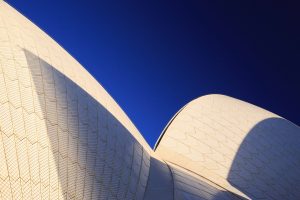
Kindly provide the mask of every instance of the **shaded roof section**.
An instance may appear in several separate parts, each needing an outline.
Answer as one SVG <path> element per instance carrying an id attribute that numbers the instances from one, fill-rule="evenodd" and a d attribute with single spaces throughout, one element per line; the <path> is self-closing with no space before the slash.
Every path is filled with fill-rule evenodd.
<path id="1" fill-rule="evenodd" d="M 242 101 L 222 95 L 208 95 L 194 100 L 181 109 L 170 121 L 159 139 L 153 152 L 142 136 L 119 106 L 98 82 L 71 56 L 46 34 L 19 13 L 4 2 L 0 2 L 0 157 L 0 197 L 7 199 L 75 198 L 126 199 L 176 199 L 187 198 L 191 199 L 208 198 L 218 199 L 249 198 L 295 198 L 300 196 L 300 171 L 299 127 L 272 113 Z"/>
<path id="2" fill-rule="evenodd" d="M 296 185 L 300 185 L 299 180 L 300 175 L 297 169 L 300 164 L 300 154 L 299 150 L 300 136 L 300 130 L 298 126 L 270 112 L 251 104 L 223 95 L 207 95 L 194 100 L 186 105 L 172 120 L 163 133 L 159 143 L 156 147 L 155 152 L 163 159 L 167 161 L 186 168 L 206 178 L 228 190 L 241 196 L 253 198 L 270 198 L 276 195 L 280 198 L 280 194 L 298 196 L 296 190 L 292 193 L 284 191 L 293 190 L 293 186 L 289 185 L 291 181 Z M 291 173 L 282 175 L 279 171 L 290 171 Z M 275 183 L 269 184 L 271 179 L 275 180 Z M 278 193 L 274 192 L 275 188 Z"/>
<path id="3" fill-rule="evenodd" d="M 149 171 L 151 149 L 139 132 L 119 106 L 105 90 L 79 63 L 45 33 L 2 0 L 0 6 L 0 199 L 142 199 L 146 187 Z"/>
<path id="4" fill-rule="evenodd" d="M 85 68 L 66 51 L 55 41 L 38 27 L 25 17 L 2 0 L 1 5 L 1 26 L 4 28 L 8 28 L 6 37 L 10 38 L 14 37 L 14 39 L 10 39 L 11 44 L 24 49 L 40 57 L 46 62 L 53 64 L 53 67 L 85 90 L 89 94 L 108 109 L 115 117 L 119 119 L 134 136 L 141 143 L 148 149 L 151 149 L 140 133 L 117 103 L 115 101 L 99 83 Z M 18 35 L 18 31 L 22 31 L 22 33 Z M 16 34 L 13 36 L 9 34 L 12 33 Z M 13 26 L 15 30 L 13 33 Z"/>

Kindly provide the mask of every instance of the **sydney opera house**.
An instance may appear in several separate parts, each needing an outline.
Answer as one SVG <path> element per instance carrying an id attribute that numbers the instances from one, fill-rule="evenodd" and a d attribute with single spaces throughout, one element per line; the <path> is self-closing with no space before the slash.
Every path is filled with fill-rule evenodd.
<path id="1" fill-rule="evenodd" d="M 242 199 L 300 199 L 300 130 L 298 126 L 279 116 L 256 106 L 224 95 L 207 95 L 194 100 L 187 104 L 170 120 L 153 149 L 147 143 L 137 129 L 118 105 L 99 83 L 71 56 L 45 33 L 5 2 L 0 1 L 0 199 L 64 199 L 175 200 L 187 200 L 210 199 L 219 200 Z"/>

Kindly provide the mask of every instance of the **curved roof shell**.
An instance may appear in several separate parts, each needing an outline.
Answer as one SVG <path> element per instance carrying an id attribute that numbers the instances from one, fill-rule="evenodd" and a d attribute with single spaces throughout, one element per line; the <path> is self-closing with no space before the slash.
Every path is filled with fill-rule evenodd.
<path id="1" fill-rule="evenodd" d="M 171 121 L 162 134 L 156 148 L 155 152 L 163 159 L 175 165 L 181 166 L 206 178 L 228 190 L 242 196 L 256 199 L 261 198 L 272 199 L 295 198 L 299 197 L 300 177 L 300 171 L 298 170 L 300 165 L 300 131 L 299 127 L 275 114 L 253 105 L 224 95 L 207 95 L 194 100 L 186 105 Z"/>
<path id="2" fill-rule="evenodd" d="M 189 103 L 176 114 L 164 130 L 153 151 L 133 124 L 120 107 L 98 82 L 69 54 L 44 32 L 3 1 L 0 1 L 0 199 L 136 199 L 155 200 L 208 199 L 241 199 L 245 198 L 284 199 L 297 199 L 300 195 L 300 151 L 299 147 L 300 139 L 299 127 L 272 113 L 245 102 L 222 95 L 210 95 L 199 98 Z"/>
<path id="3" fill-rule="evenodd" d="M 145 191 L 149 170 L 151 149 L 139 132 L 119 106 L 98 82 L 69 54 L 45 33 L 14 9 L 4 2 L 0 0 L 0 199 L 122 199 L 142 199 Z"/>

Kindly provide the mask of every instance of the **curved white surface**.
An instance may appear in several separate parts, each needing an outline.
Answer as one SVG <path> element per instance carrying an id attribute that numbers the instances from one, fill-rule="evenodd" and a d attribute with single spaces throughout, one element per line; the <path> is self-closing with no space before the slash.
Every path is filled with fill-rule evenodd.
<path id="1" fill-rule="evenodd" d="M 139 132 L 117 104 L 94 78 L 72 57 L 46 34 L 6 3 L 1 0 L 0 5 L 0 199 L 139 199 L 143 198 L 148 175 L 151 149 Z"/>
<path id="2" fill-rule="evenodd" d="M 297 199 L 300 195 L 299 191 L 300 183 L 300 150 L 299 146 L 300 142 L 300 131 L 299 127 L 284 119 L 272 113 L 248 103 L 229 97 L 222 95 L 208 95 L 199 98 L 187 104 L 177 116 L 173 120 L 165 131 L 155 151 L 161 158 L 171 163 L 181 166 L 202 176 L 230 191 L 242 196 L 256 199 L 260 198 L 265 199 L 282 199 L 286 198 Z"/>
<path id="3" fill-rule="evenodd" d="M 6 3 L 0 0 L 0 199 L 110 199 L 159 200 L 208 199 L 221 200 L 250 198 L 257 199 L 300 199 L 300 136 L 299 127 L 274 114 L 250 104 L 222 95 L 208 95 L 190 102 L 174 116 L 157 142 L 155 152 L 151 149 L 137 129 L 118 105 L 96 80 L 71 56 L 46 34 Z"/>

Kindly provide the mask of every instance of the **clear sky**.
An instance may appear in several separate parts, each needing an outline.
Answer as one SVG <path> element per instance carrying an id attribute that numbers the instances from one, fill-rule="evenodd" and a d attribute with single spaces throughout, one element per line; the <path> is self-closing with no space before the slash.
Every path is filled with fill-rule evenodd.
<path id="1" fill-rule="evenodd" d="M 104 87 L 120 105 L 140 131 L 151 146 L 153 146 L 164 127 L 171 118 L 180 108 L 193 99 L 206 94 L 216 93 L 224 94 L 244 100 L 264 108 L 282 116 L 299 125 L 300 121 L 300 71 L 300 6 L 295 3 L 284 1 L 280 3 L 273 1 L 181 1 L 177 0 L 169 1 L 144 1 L 84 0 L 80 1 L 70 0 L 6 0 L 10 4 L 36 24 L 58 42 L 88 70 Z"/>

